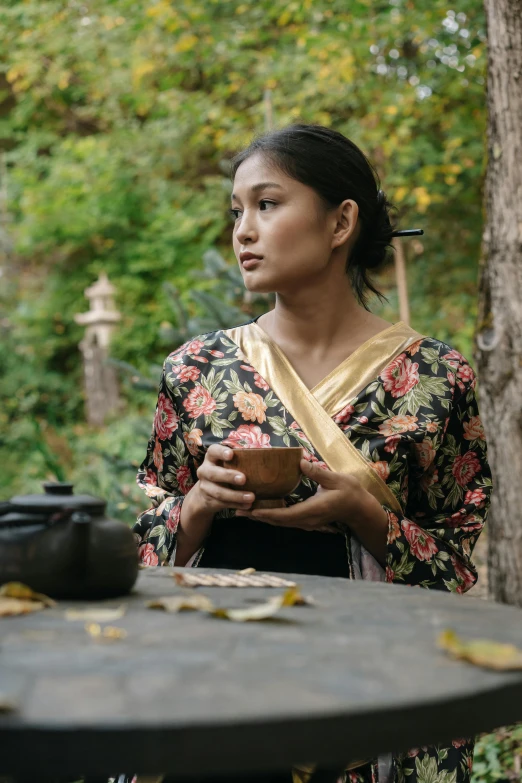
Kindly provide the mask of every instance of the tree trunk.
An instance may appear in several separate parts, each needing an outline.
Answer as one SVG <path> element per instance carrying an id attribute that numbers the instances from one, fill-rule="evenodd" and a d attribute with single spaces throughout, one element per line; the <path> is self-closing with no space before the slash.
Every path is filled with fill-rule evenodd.
<path id="1" fill-rule="evenodd" d="M 485 0 L 488 31 L 488 112 L 488 161 L 485 191 L 486 224 L 484 233 L 479 296 L 479 313 L 477 329 L 477 355 L 481 409 L 487 436 L 494 483 L 494 495 L 489 522 L 489 553 L 488 558 L 490 593 L 495 600 L 522 606 L 522 502 L 519 493 L 522 486 L 522 0 Z"/>

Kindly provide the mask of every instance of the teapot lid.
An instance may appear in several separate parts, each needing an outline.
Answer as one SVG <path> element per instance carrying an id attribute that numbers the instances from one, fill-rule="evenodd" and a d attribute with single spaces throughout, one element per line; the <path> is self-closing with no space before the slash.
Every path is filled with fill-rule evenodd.
<path id="1" fill-rule="evenodd" d="M 45 494 L 34 494 L 14 496 L 10 501 L 11 506 L 15 506 L 15 510 L 22 510 L 30 512 L 51 513 L 65 508 L 70 509 L 84 509 L 94 513 L 104 511 L 107 502 L 101 498 L 88 495 L 73 495 L 73 483 L 63 482 L 43 482 Z"/>

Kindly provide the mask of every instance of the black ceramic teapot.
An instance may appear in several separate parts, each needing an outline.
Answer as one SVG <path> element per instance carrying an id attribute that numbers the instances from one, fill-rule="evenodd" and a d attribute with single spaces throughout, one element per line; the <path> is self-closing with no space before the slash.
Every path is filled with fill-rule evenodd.
<path id="1" fill-rule="evenodd" d="M 0 584 L 10 581 L 18 581 L 28 585 L 34 590 L 53 597 L 90 599 L 117 596 L 129 592 L 136 580 L 138 572 L 138 555 L 132 532 L 124 523 L 104 517 L 106 502 L 100 498 L 73 494 L 73 485 L 66 483 L 44 483 L 45 494 L 14 496 L 9 502 L 0 504 Z"/>

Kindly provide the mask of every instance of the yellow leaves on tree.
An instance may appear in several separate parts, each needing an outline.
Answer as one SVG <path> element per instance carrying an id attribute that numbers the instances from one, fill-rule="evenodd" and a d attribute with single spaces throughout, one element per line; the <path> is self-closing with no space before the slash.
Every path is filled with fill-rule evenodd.
<path id="1" fill-rule="evenodd" d="M 196 46 L 198 42 L 198 38 L 193 34 L 188 34 L 182 35 L 174 47 L 174 51 L 179 52 L 187 52 L 191 50 Z"/>
<path id="2" fill-rule="evenodd" d="M 133 67 L 132 72 L 132 83 L 134 88 L 138 88 L 140 85 L 143 77 L 155 71 L 155 64 L 150 61 L 140 61 Z"/>
<path id="3" fill-rule="evenodd" d="M 425 187 L 421 186 L 413 189 L 412 193 L 413 192 L 418 210 L 422 213 L 426 212 L 428 207 L 431 203 L 432 199 L 428 191 Z"/>

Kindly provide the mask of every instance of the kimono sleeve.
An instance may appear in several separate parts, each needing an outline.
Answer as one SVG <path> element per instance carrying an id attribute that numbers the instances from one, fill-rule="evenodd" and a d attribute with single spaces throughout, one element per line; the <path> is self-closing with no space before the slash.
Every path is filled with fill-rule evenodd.
<path id="1" fill-rule="evenodd" d="M 471 368 L 466 364 L 470 375 L 466 384 L 459 382 L 461 394 L 452 404 L 441 437 L 428 438 L 416 446 L 416 464 L 418 469 L 410 474 L 409 498 L 404 518 L 387 509 L 389 524 L 387 545 L 386 582 L 398 582 L 461 593 L 470 589 L 478 579 L 477 570 L 471 558 L 474 545 L 484 525 L 489 507 L 492 488 L 491 473 L 488 463 L 484 431 L 480 420 L 474 388 L 475 380 Z"/>
<path id="2" fill-rule="evenodd" d="M 195 465 L 186 444 L 179 409 L 181 396 L 175 392 L 178 384 L 169 356 L 164 363 L 151 437 L 148 442 L 146 455 L 137 473 L 137 483 L 151 501 L 151 507 L 139 515 L 133 529 L 136 539 L 141 562 L 147 565 L 166 565 L 174 562 L 176 543 L 176 534 L 184 498 L 197 480 Z"/>

